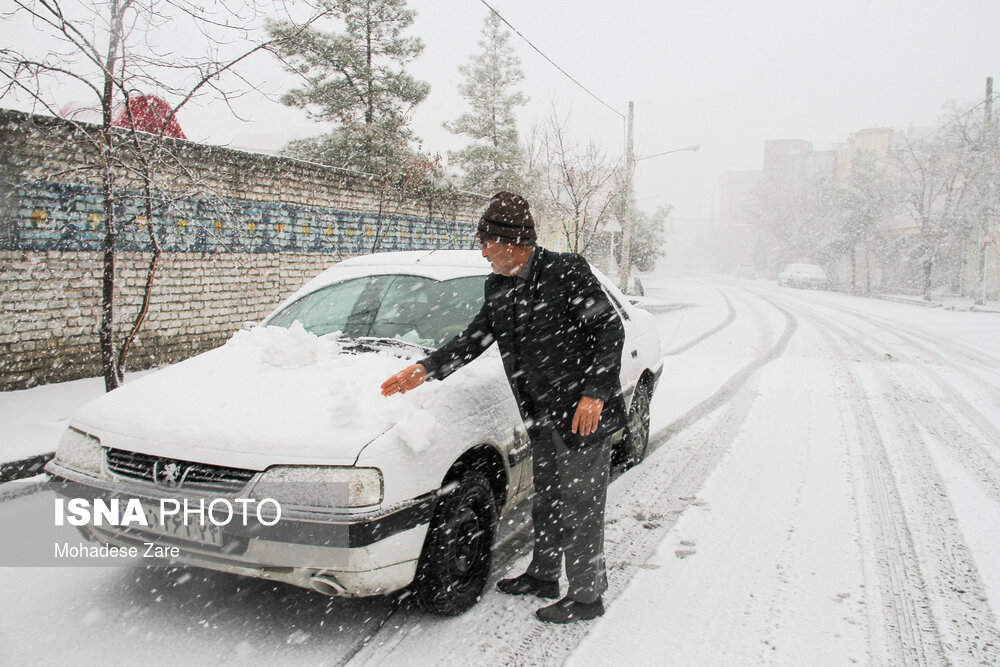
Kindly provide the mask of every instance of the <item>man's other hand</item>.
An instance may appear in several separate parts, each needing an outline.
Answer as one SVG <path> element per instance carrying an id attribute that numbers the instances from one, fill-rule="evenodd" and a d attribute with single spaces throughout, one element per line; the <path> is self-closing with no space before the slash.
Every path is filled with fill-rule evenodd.
<path id="1" fill-rule="evenodd" d="M 597 430 L 600 418 L 604 405 L 604 401 L 584 396 L 579 403 L 573 418 L 572 427 L 572 433 L 584 436 L 590 435 Z"/>
<path id="2" fill-rule="evenodd" d="M 390 396 L 397 393 L 404 393 L 409 390 L 414 389 L 424 383 L 427 373 L 425 367 L 421 364 L 414 364 L 395 374 L 386 380 L 381 386 L 381 391 L 384 396 Z"/>

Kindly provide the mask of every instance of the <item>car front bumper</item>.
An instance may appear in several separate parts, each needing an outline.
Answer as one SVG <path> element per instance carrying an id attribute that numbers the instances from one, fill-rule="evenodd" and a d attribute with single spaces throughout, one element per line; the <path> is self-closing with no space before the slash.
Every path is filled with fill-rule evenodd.
<path id="1" fill-rule="evenodd" d="M 97 525 L 91 521 L 77 528 L 87 540 L 123 547 L 142 547 L 151 543 L 172 548 L 172 561 L 216 570 L 288 583 L 336 596 L 357 597 L 384 594 L 403 588 L 412 582 L 426 533 L 436 502 L 436 495 L 432 493 L 392 507 L 364 514 L 284 510 L 279 521 L 269 526 L 253 521 L 234 521 L 215 530 L 211 540 L 183 537 L 134 526 Z M 58 497 L 94 500 L 137 498 L 144 504 L 154 504 L 175 496 L 151 485 L 102 479 L 77 472 L 52 461 L 45 467 L 52 479 L 52 487 Z"/>

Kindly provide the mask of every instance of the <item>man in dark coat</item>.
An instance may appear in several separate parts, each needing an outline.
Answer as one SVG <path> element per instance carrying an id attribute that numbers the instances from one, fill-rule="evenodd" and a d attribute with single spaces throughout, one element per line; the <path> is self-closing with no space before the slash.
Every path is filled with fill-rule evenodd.
<path id="1" fill-rule="evenodd" d="M 512 390 L 531 439 L 535 496 L 532 509 L 534 544 L 532 561 L 524 575 L 498 582 L 498 589 L 509 594 L 559 598 L 559 580 L 564 555 L 570 591 L 563 599 L 536 612 L 540 620 L 565 623 L 603 615 L 602 593 L 608 588 L 603 553 L 605 503 L 613 433 L 625 426 L 627 415 L 619 378 L 625 333 L 620 318 L 585 260 L 580 255 L 554 252 L 535 245 L 536 235 L 527 200 L 517 195 L 504 191 L 493 196 L 477 228 L 483 256 L 490 260 L 494 272 L 485 281 L 485 303 L 470 325 L 460 334 L 416 364 L 389 378 L 381 387 L 386 396 L 418 387 L 427 378 L 443 379 L 496 342 Z"/>

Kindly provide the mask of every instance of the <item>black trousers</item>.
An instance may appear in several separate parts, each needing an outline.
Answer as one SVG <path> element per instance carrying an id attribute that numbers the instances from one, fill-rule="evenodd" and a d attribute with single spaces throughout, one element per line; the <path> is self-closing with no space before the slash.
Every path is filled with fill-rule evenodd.
<path id="1" fill-rule="evenodd" d="M 544 580 L 558 580 L 564 559 L 569 586 L 568 597 L 586 603 L 596 601 L 608 587 L 604 553 L 604 519 L 611 451 L 611 438 L 585 438 L 569 433 L 560 433 L 544 418 L 531 423 L 529 430 L 533 459 L 533 481 L 535 493 L 532 510 L 534 540 L 533 557 L 527 573 Z"/>

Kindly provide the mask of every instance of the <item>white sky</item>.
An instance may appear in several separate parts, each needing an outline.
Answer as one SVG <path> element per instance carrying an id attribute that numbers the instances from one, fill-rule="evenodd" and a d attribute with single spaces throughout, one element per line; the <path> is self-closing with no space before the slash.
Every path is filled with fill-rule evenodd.
<path id="1" fill-rule="evenodd" d="M 701 145 L 699 153 L 684 152 L 640 162 L 636 192 L 642 209 L 673 202 L 676 220 L 709 217 L 717 208 L 717 179 L 724 171 L 760 168 L 765 139 L 802 138 L 825 150 L 858 129 L 877 126 L 906 127 L 933 124 L 949 100 L 969 108 L 983 99 L 986 76 L 1000 76 L 1000 4 L 994 0 L 919 1 L 907 0 L 844 0 L 836 3 L 801 0 L 759 0 L 753 3 L 730 0 L 621 0 L 615 3 L 586 0 L 493 0 L 490 4 L 555 61 L 607 103 L 625 114 L 629 99 L 635 102 L 637 154 L 653 154 L 692 144 Z M 441 129 L 441 121 L 455 118 L 464 109 L 456 88 L 461 79 L 457 69 L 476 49 L 487 8 L 477 0 L 409 0 L 418 15 L 409 33 L 422 37 L 426 51 L 410 66 L 411 73 L 431 84 L 431 94 L 417 110 L 413 123 L 426 151 L 443 153 L 461 146 L 464 140 Z M 571 111 L 575 132 L 582 140 L 593 136 L 615 157 L 623 152 L 624 121 L 571 83 L 520 39 L 514 39 L 526 76 L 521 88 L 532 100 L 520 112 L 522 137 L 554 104 L 563 112 Z M 302 112 L 250 95 L 236 105 L 248 122 L 234 121 L 223 105 L 182 110 L 180 122 L 191 139 L 250 148 L 276 148 L 290 138 L 322 132 L 308 123 Z M 280 95 L 290 82 L 265 56 L 252 69 L 265 91 Z"/>

